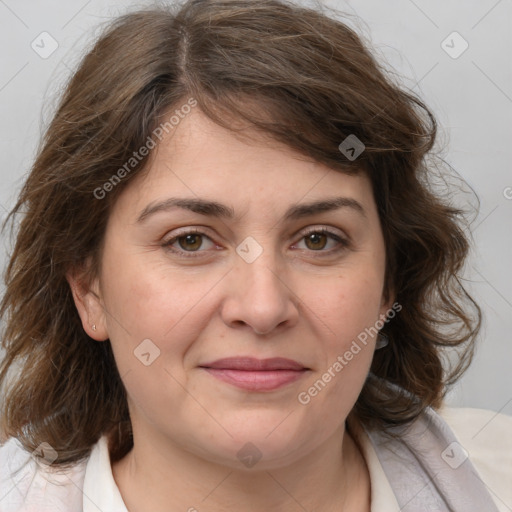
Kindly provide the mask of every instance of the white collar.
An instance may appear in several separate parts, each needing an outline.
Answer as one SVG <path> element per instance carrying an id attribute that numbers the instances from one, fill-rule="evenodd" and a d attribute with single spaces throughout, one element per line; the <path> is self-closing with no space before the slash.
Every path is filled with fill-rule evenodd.
<path id="1" fill-rule="evenodd" d="M 97 512 L 101 510 L 103 512 L 128 512 L 113 476 L 108 447 L 108 438 L 104 434 L 93 448 L 86 467 L 83 489 L 83 512 Z"/>

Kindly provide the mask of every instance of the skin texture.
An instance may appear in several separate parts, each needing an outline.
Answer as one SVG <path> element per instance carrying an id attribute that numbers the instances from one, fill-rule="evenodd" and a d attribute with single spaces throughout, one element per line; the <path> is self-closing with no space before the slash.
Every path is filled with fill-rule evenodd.
<path id="1" fill-rule="evenodd" d="M 109 218 L 99 278 L 87 286 L 76 273 L 68 277 L 85 331 L 98 342 L 110 339 L 119 371 L 127 391 L 134 436 L 134 449 L 113 467 L 114 476 L 129 511 L 240 510 L 249 511 L 342 510 L 369 511 L 369 472 L 352 438 L 345 431 L 344 422 L 357 399 L 371 364 L 375 342 L 373 338 L 306 406 L 298 402 L 298 393 L 306 391 L 350 346 L 357 335 L 383 317 L 393 302 L 383 296 L 385 247 L 370 181 L 363 173 L 353 177 L 308 160 L 284 146 L 248 132 L 244 139 L 208 120 L 199 109 L 192 110 L 152 153 L 148 172 L 133 180 L 120 196 Z M 299 379 L 271 392 L 246 391 L 214 378 L 199 365 L 233 355 L 259 358 L 282 357 L 293 359 L 309 369 Z M 221 219 L 178 208 L 156 213 L 138 224 L 137 219 L 146 206 L 172 197 L 211 199 L 234 209 L 235 219 Z M 283 220 L 284 212 L 292 205 L 340 196 L 355 199 L 364 207 L 365 216 L 349 206 L 290 221 Z M 250 264 L 237 253 L 237 248 L 248 236 L 256 240 L 263 252 Z M 159 349 L 159 356 L 146 366 L 133 353 L 146 338 Z M 242 464 L 236 453 L 250 442 L 262 456 L 252 468 Z M 311 228 L 326 228 L 349 242 L 345 248 L 330 236 L 304 237 Z M 189 228 L 200 230 L 205 236 L 171 242 L 176 254 L 163 245 Z M 150 344 L 151 359 L 157 352 Z"/>

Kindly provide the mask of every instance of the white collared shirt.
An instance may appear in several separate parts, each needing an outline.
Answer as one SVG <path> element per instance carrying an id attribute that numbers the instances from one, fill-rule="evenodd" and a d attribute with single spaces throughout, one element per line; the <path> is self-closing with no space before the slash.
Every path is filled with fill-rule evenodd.
<path id="1" fill-rule="evenodd" d="M 84 461 L 64 471 L 59 471 L 40 465 L 24 450 L 16 439 L 12 438 L 0 448 L 0 512 L 128 512 L 113 476 L 108 449 L 107 439 L 104 435 L 94 446 L 89 457 Z M 438 412 L 452 429 L 484 482 L 500 512 L 512 512 L 512 417 L 480 409 L 457 409 L 445 407 Z M 400 508 L 374 448 L 363 428 L 351 429 L 360 447 L 369 471 L 371 486 L 371 512 L 399 512 Z M 13 471 L 25 465 L 17 475 L 12 475 Z"/>

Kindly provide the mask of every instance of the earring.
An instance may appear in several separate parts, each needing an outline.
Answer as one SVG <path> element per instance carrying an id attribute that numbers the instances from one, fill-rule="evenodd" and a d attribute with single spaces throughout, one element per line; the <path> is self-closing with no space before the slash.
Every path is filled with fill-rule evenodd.
<path id="1" fill-rule="evenodd" d="M 387 346 L 389 342 L 389 339 L 386 335 L 379 332 L 378 335 L 376 343 L 375 350 L 378 350 L 383 348 Z"/>
<path id="2" fill-rule="evenodd" d="M 97 330 L 97 328 L 95 324 L 92 325 L 92 330 L 95 331 Z"/>

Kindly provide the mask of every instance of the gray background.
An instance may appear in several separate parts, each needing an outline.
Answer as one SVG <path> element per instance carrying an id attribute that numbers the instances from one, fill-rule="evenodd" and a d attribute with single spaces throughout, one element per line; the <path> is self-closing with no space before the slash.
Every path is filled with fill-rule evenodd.
<path id="1" fill-rule="evenodd" d="M 342 2 L 334 0 L 324 4 L 361 17 L 350 21 L 371 41 L 379 58 L 398 71 L 405 85 L 421 96 L 436 114 L 441 126 L 440 140 L 445 159 L 477 194 L 481 202 L 479 215 L 472 224 L 475 246 L 465 272 L 469 289 L 482 307 L 485 315 L 484 325 L 473 366 L 447 397 L 451 405 L 486 408 L 512 415 L 511 335 L 512 321 L 512 245 L 510 224 L 512 219 L 512 174 L 511 170 L 512 124 L 512 2 L 508 0 L 439 0 L 435 1 L 417 0 L 363 0 Z M 61 87 L 76 64 L 81 53 L 90 45 L 99 24 L 133 6 L 143 6 L 150 2 L 108 1 L 0 0 L 0 213 L 2 220 L 11 206 L 34 157 L 42 129 L 49 120 Z M 41 32 L 47 32 L 59 43 L 56 51 L 45 60 L 30 47 L 33 41 L 41 45 Z M 4 236 L 0 249 L 0 267 L 4 269 L 9 242 Z M 461 196 L 461 201 L 475 202 L 469 195 Z M 459 56 L 465 40 L 469 47 Z M 455 30 L 462 38 L 450 36 Z"/>

